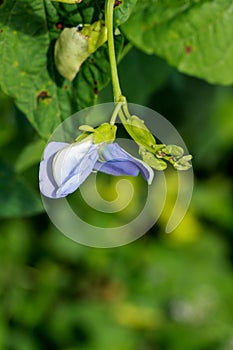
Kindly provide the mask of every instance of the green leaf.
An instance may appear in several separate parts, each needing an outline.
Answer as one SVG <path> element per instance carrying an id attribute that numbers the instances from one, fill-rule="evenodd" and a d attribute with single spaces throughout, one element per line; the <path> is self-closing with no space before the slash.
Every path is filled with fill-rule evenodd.
<path id="1" fill-rule="evenodd" d="M 95 103 L 98 92 L 109 82 L 109 66 L 106 48 L 101 48 L 92 55 L 81 69 L 78 75 L 72 83 L 62 78 L 57 71 L 54 64 L 54 43 L 60 32 L 61 26 L 73 26 L 83 22 L 90 23 L 95 19 L 101 19 L 103 15 L 101 8 L 89 1 L 84 1 L 77 5 L 53 4 L 48 0 L 43 1 L 39 0 L 32 1 L 28 0 L 19 1 L 5 0 L 1 6 L 0 17 L 0 86 L 5 93 L 13 97 L 20 110 L 24 113 L 43 139 L 48 139 L 55 128 L 65 119 L 79 110 Z"/>
<path id="2" fill-rule="evenodd" d="M 44 149 L 46 144 L 43 140 L 37 140 L 27 145 L 20 154 L 17 160 L 16 159 L 15 168 L 16 172 L 20 173 L 24 171 L 30 167 L 40 162 L 42 155 Z"/>
<path id="3" fill-rule="evenodd" d="M 126 21 L 129 17 L 137 1 L 138 0 L 122 0 L 120 4 L 114 8 L 114 22 L 115 26 L 118 26 Z"/>
<path id="4" fill-rule="evenodd" d="M 1 108 L 0 125 L 0 149 L 3 145 L 4 146 L 10 142 L 15 136 L 16 132 L 16 124 L 14 118 L 13 106 L 13 102 L 12 99 L 7 96 L 0 91 L 0 104 Z"/>
<path id="5" fill-rule="evenodd" d="M 61 76 L 71 81 L 75 78 L 80 69 L 81 66 L 89 56 L 92 52 L 93 53 L 107 41 L 107 28 L 104 21 L 100 20 L 90 24 L 82 24 L 69 28 L 64 28 L 61 33 L 55 44 L 54 54 L 55 64 L 57 69 Z"/>
<path id="6" fill-rule="evenodd" d="M 173 1 L 167 0 L 163 1 L 153 0 L 155 1 L 138 0 L 128 21 L 121 26 L 122 31 L 133 44 L 148 54 L 156 54 L 164 58 L 172 65 L 182 72 L 205 79 L 209 82 L 227 85 L 233 83 L 233 48 L 232 35 L 233 31 L 232 10 L 232 1 L 228 0 L 217 0 L 213 1 L 199 0 L 189 1 L 185 0 L 177 1 Z"/>
<path id="7" fill-rule="evenodd" d="M 14 173 L 13 169 L 12 169 L 4 162 L 0 160 L 0 218 L 18 217 L 31 215 L 39 213 L 43 211 L 43 207 L 41 202 L 36 194 L 18 175 Z"/>

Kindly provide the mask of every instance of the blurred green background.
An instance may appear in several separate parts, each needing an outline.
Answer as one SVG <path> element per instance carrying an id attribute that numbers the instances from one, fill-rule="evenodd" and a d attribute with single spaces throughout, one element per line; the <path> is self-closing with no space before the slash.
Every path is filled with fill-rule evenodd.
<path id="1" fill-rule="evenodd" d="M 156 225 L 142 238 L 129 245 L 113 249 L 98 249 L 81 246 L 62 235 L 50 222 L 41 205 L 38 187 L 38 160 L 43 148 L 38 142 L 37 135 L 20 111 L 15 108 L 12 100 L 0 92 L 1 117 L 0 122 L 0 289 L 0 350 L 40 350 L 45 349 L 68 350 L 216 350 L 233 350 L 233 248 L 232 182 L 233 128 L 233 88 L 209 85 L 203 81 L 180 74 L 155 56 L 148 56 L 133 48 L 120 64 L 119 69 L 123 90 L 129 101 L 150 107 L 165 116 L 179 131 L 194 159 L 195 186 L 191 206 L 181 225 L 171 234 L 165 234 L 164 230 L 173 202 L 174 192 L 169 191 L 165 210 Z M 104 176 L 99 178 L 99 188 L 104 198 L 110 200 L 116 197 L 114 178 Z M 101 226 L 105 218 L 85 206 L 85 215 Z M 99 102 L 111 101 L 111 90 L 109 86 L 99 95 Z M 166 173 L 172 190 L 175 179 L 175 170 Z M 35 151 L 25 155 L 24 147 L 32 142 Z M 141 178 L 134 180 L 136 189 L 140 192 Z M 109 220 L 116 223 L 122 218 L 111 216 Z M 140 196 L 135 201 L 133 207 L 138 208 Z M 84 206 L 80 200 L 81 211 Z"/>

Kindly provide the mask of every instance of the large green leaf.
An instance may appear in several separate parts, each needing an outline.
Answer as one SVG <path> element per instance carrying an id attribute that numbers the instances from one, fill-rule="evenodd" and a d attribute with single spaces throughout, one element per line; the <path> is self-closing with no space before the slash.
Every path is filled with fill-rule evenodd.
<path id="1" fill-rule="evenodd" d="M 43 138 L 47 139 L 58 124 L 78 110 L 94 104 L 96 101 L 98 92 L 109 82 L 110 76 L 107 49 L 106 45 L 102 47 L 87 60 L 72 83 L 62 78 L 58 73 L 54 65 L 53 50 L 55 41 L 60 34 L 60 30 L 65 26 L 70 27 L 82 23 L 91 23 L 96 20 L 103 17 L 103 7 L 104 1 L 94 2 L 86 0 L 79 4 L 73 5 L 53 3 L 48 0 L 23 0 L 19 1 L 5 0 L 0 6 L 0 85 L 3 91 L 14 98 L 18 107 L 24 112 L 29 120 Z M 122 43 L 121 38 L 117 41 Z M 122 48 L 120 43 L 118 49 Z"/>
<path id="2" fill-rule="evenodd" d="M 121 0 L 120 2 L 119 0 L 119 5 L 115 7 L 114 16 L 114 21 L 116 26 L 117 26 L 125 22 L 129 17 L 135 4 L 136 4 L 137 0 Z M 117 0 L 115 3 L 117 4 Z"/>
<path id="3" fill-rule="evenodd" d="M 231 0 L 182 0 L 178 1 L 164 0 L 163 1 L 157 0 L 150 1 L 144 0 L 138 0 L 128 21 L 122 25 L 123 32 L 132 43 L 145 52 L 150 54 L 154 53 L 166 59 L 168 63 L 176 67 L 181 71 L 204 79 L 212 83 L 217 83 L 227 85 L 233 83 L 233 43 L 232 39 L 233 31 L 233 9 Z"/>
<path id="4" fill-rule="evenodd" d="M 4 162 L 0 160 L 0 218 L 17 217 L 36 214 L 43 211 L 43 207 L 41 202 L 38 196 L 33 191 L 19 176 L 14 173 L 13 169 Z"/>
<path id="5" fill-rule="evenodd" d="M 0 69 L 0 78 L 2 90 L 14 97 L 17 105 L 27 116 L 30 121 L 36 128 L 42 136 L 47 137 L 48 135 L 61 120 L 65 113 L 69 113 L 71 111 L 65 111 L 66 93 L 63 85 L 58 88 L 54 82 L 54 72 L 50 75 L 47 67 L 48 51 L 50 43 L 49 34 L 46 22 L 44 5 L 42 1 L 37 0 L 32 2 L 28 1 L 16 1 L 8 0 L 3 3 L 0 14 L 1 32 L 0 38 L 1 42 L 0 49 L 1 62 Z M 67 89 L 71 89 L 70 85 Z"/>

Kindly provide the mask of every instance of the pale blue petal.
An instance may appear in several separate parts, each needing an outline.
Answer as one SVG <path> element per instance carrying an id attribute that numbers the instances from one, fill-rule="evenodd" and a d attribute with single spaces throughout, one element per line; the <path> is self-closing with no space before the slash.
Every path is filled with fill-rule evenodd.
<path id="1" fill-rule="evenodd" d="M 144 162 L 132 156 L 127 152 L 120 147 L 116 142 L 111 144 L 107 144 L 102 152 L 102 157 L 104 161 L 97 161 L 94 168 L 102 172 L 113 175 L 118 176 L 124 175 L 137 176 L 140 172 L 150 185 L 154 177 L 154 173 L 150 166 Z"/>
<path id="2" fill-rule="evenodd" d="M 39 185 L 41 193 L 45 196 L 52 198 L 57 198 L 56 193 L 58 189 L 57 183 L 55 182 L 52 171 L 52 165 L 53 159 L 56 153 L 68 145 L 68 143 L 60 142 L 50 142 L 46 147 L 44 151 L 43 158 L 40 164 L 39 173 Z"/>
<path id="3" fill-rule="evenodd" d="M 66 147 L 56 154 L 53 161 L 53 172 L 54 178 L 59 188 L 56 193 L 57 197 L 64 197 L 73 192 L 81 185 L 91 172 L 99 156 L 98 151 L 98 147 L 89 140 L 81 142 L 77 143 L 74 143 Z"/>
<path id="4" fill-rule="evenodd" d="M 132 176 L 136 176 L 139 174 L 139 170 L 138 166 L 131 161 L 125 160 L 111 160 L 113 161 L 102 162 L 98 161 L 95 165 L 94 169 L 111 175 L 118 176 L 127 175 Z"/>

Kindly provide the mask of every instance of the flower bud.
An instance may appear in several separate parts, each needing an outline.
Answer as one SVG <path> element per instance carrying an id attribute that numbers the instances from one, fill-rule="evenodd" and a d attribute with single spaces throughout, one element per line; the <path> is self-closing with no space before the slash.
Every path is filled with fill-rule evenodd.
<path id="1" fill-rule="evenodd" d="M 188 162 L 192 159 L 192 156 L 191 155 L 187 155 L 185 156 L 184 156 L 177 161 L 173 164 L 174 168 L 178 170 L 187 170 L 191 168 L 192 167 L 191 163 Z"/>
<path id="2" fill-rule="evenodd" d="M 148 164 L 151 167 L 157 170 L 165 170 L 167 167 L 167 163 L 161 159 L 156 158 L 152 153 L 147 151 L 143 148 L 141 147 L 139 151 L 140 154 L 144 162 Z"/>
<path id="3" fill-rule="evenodd" d="M 183 148 L 179 146 L 175 145 L 168 145 L 162 149 L 162 152 L 166 153 L 165 154 L 173 156 L 179 158 L 183 156 L 184 152 Z"/>
<path id="4" fill-rule="evenodd" d="M 127 131 L 136 143 L 144 147 L 148 150 L 152 152 L 153 152 L 156 147 L 156 142 L 154 137 L 149 130 L 145 125 L 143 120 L 138 117 L 134 115 L 124 124 L 124 125 Z"/>

